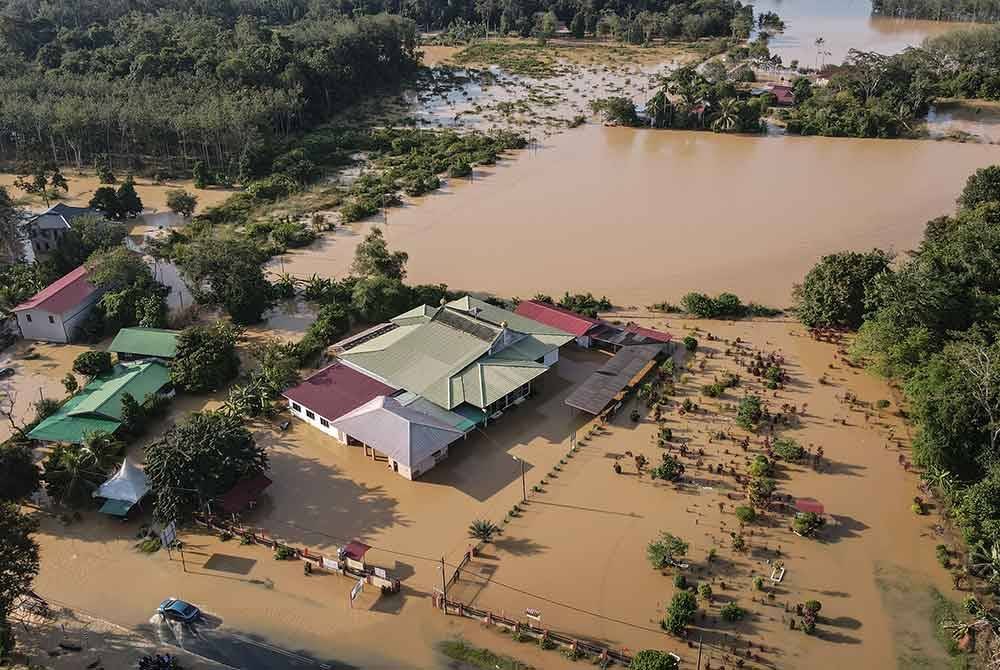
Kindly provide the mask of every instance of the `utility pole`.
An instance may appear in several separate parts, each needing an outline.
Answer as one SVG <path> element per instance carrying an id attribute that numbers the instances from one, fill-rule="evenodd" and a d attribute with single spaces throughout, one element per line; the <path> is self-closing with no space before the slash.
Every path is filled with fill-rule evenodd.
<path id="1" fill-rule="evenodd" d="M 703 647 L 703 633 L 699 638 L 699 644 L 698 655 L 697 666 L 696 670 L 701 670 L 702 649 Z"/>
<path id="2" fill-rule="evenodd" d="M 444 558 L 445 557 L 441 557 L 441 562 L 442 590 L 444 599 L 447 600 L 447 585 L 445 571 L 445 563 Z"/>
<path id="3" fill-rule="evenodd" d="M 513 456 L 514 460 L 518 461 L 520 465 L 521 472 L 522 492 L 522 502 L 526 502 L 526 490 L 525 471 L 525 467 L 523 459 L 515 455 Z"/>

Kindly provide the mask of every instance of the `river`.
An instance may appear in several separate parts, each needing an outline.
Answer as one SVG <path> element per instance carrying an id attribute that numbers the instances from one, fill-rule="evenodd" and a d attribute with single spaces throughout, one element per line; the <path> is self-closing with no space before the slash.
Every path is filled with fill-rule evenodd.
<path id="1" fill-rule="evenodd" d="M 785 306 L 793 285 L 821 255 L 842 249 L 883 248 L 905 250 L 918 243 L 926 220 L 950 212 L 967 174 L 998 159 L 994 146 L 925 141 L 726 136 L 709 133 L 622 129 L 591 125 L 552 137 L 547 145 L 494 168 L 477 170 L 476 183 L 454 180 L 438 193 L 390 212 L 386 235 L 391 247 L 409 251 L 409 280 L 416 282 L 444 282 L 457 289 L 486 290 L 508 297 L 582 290 L 608 295 L 617 303 L 643 305 L 663 299 L 676 299 L 689 290 L 733 291 L 745 298 Z M 326 238 L 309 249 L 284 255 L 285 269 L 296 275 L 342 276 L 347 271 L 355 247 L 368 223 Z"/>

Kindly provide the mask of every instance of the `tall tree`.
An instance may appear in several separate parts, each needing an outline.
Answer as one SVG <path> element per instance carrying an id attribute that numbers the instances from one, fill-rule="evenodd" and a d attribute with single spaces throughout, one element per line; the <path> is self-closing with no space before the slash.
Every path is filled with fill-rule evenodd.
<path id="1" fill-rule="evenodd" d="M 390 252 L 381 228 L 374 227 L 356 249 L 351 272 L 360 277 L 383 277 L 402 281 L 406 275 L 405 266 L 408 260 L 408 253 L 401 251 Z"/>

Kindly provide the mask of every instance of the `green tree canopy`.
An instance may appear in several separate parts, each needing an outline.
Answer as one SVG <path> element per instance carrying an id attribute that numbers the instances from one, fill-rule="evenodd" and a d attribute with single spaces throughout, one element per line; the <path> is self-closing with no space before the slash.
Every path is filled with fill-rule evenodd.
<path id="1" fill-rule="evenodd" d="M 145 469 L 155 500 L 154 514 L 160 521 L 183 520 L 205 503 L 225 493 L 241 480 L 265 472 L 268 468 L 268 459 L 265 449 L 256 443 L 251 433 L 243 426 L 240 418 L 213 412 L 191 414 L 186 420 L 167 431 L 163 439 L 147 447 Z"/>
<path id="2" fill-rule="evenodd" d="M 25 499 L 37 490 L 40 482 L 41 472 L 35 463 L 30 444 L 13 441 L 8 441 L 0 445 L 0 502 L 15 502 Z"/>
<path id="3" fill-rule="evenodd" d="M 37 529 L 37 523 L 30 517 L 21 513 L 15 504 L 7 502 L 0 502 L 0 631 L 4 628 L 16 602 L 31 589 L 33 581 L 39 570 L 39 548 L 32 535 Z"/>
<path id="4" fill-rule="evenodd" d="M 177 339 L 177 351 L 171 367 L 171 381 L 180 390 L 199 393 L 219 390 L 238 375 L 240 364 L 240 360 L 236 352 L 236 344 L 241 334 L 241 330 L 223 321 L 219 321 L 209 326 L 191 326 L 183 330 Z"/>
<path id="5" fill-rule="evenodd" d="M 958 204 L 964 208 L 971 209 L 990 202 L 1000 202 L 1000 165 L 994 165 L 978 169 L 968 177 L 966 184 L 958 200 Z"/>
<path id="6" fill-rule="evenodd" d="M 360 277 L 381 277 L 401 281 L 405 278 L 406 272 L 405 267 L 408 260 L 408 253 L 401 251 L 390 252 L 382 230 L 376 227 L 372 229 L 356 249 L 351 272 Z"/>
<path id="7" fill-rule="evenodd" d="M 263 267 L 266 256 L 262 249 L 247 240 L 227 236 L 222 238 L 204 237 L 178 246 L 175 253 L 177 263 L 183 272 L 189 288 L 199 301 L 224 307 L 235 323 L 243 325 L 259 322 L 264 311 L 272 304 L 272 292 L 270 284 L 264 276 Z"/>
<path id="8" fill-rule="evenodd" d="M 73 371 L 85 376 L 92 378 L 102 374 L 111 370 L 113 366 L 111 354 L 106 351 L 97 351 L 91 350 L 80 353 L 73 362 Z"/>
<path id="9" fill-rule="evenodd" d="M 876 276 L 888 271 L 891 259 L 885 252 L 874 250 L 866 253 L 844 252 L 825 256 L 807 274 L 802 284 L 795 286 L 793 294 L 797 318 L 808 327 L 842 327 L 854 330 L 861 326 L 864 317 L 866 291 Z"/>

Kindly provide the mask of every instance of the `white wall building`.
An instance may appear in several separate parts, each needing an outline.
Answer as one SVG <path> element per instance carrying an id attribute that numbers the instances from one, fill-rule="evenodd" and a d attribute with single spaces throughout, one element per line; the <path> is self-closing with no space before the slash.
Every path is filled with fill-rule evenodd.
<path id="1" fill-rule="evenodd" d="M 102 293 L 88 281 L 85 267 L 81 266 L 51 284 L 31 298 L 13 309 L 22 336 L 26 339 L 66 343 L 72 341 Z"/>

